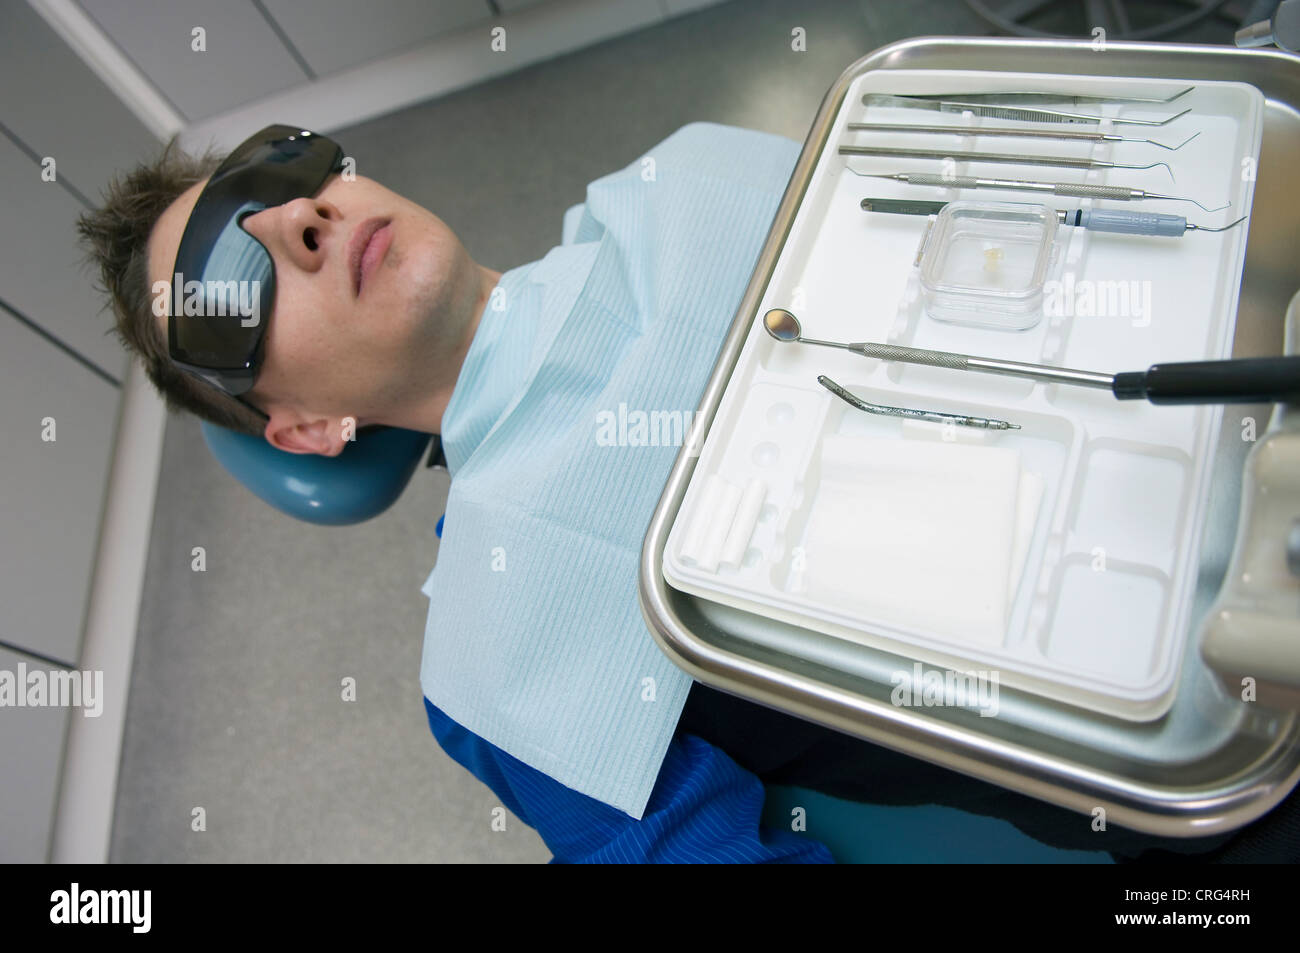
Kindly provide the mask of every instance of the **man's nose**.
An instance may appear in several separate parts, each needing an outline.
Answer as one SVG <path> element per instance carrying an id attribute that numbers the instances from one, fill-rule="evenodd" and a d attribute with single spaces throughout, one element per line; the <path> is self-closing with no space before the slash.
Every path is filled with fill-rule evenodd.
<path id="1" fill-rule="evenodd" d="M 342 232 L 339 223 L 341 216 L 338 210 L 329 203 L 316 198 L 299 198 L 251 216 L 244 220 L 244 228 L 265 245 L 274 257 L 283 256 L 297 268 L 313 272 L 321 268 L 327 257 L 338 253 Z"/>

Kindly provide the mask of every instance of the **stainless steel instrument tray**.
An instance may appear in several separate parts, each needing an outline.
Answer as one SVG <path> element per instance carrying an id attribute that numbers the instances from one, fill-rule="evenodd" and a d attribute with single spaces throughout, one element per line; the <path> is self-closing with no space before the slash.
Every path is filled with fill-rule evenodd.
<path id="1" fill-rule="evenodd" d="M 1125 722 L 1004 688 L 994 719 L 957 707 L 908 708 L 892 705 L 890 673 L 913 665 L 911 660 L 688 595 L 668 586 L 661 573 L 664 545 L 697 461 L 689 444 L 680 451 L 645 537 L 638 581 L 641 608 L 655 640 L 677 665 L 706 684 L 885 746 L 1089 815 L 1103 807 L 1108 822 L 1164 836 L 1203 836 L 1240 827 L 1274 807 L 1300 780 L 1300 721 L 1295 710 L 1273 709 L 1233 698 L 1201 658 L 1194 635 L 1224 581 L 1237 527 L 1243 464 L 1250 446 L 1233 422 L 1252 415 L 1263 434 L 1271 407 L 1237 406 L 1226 415 L 1214 462 L 1214 497 L 1206 521 L 1193 612 L 1177 694 L 1169 714 L 1151 724 Z M 1266 96 L 1265 124 L 1233 350 L 1234 356 L 1281 354 L 1286 306 L 1300 284 L 1300 196 L 1287 181 L 1300 146 L 1300 59 L 1280 52 L 1205 46 L 1111 43 L 1100 53 L 1087 41 L 929 37 L 893 43 L 858 60 L 841 75 L 821 105 L 702 398 L 699 413 L 710 424 L 850 82 L 867 71 L 899 69 L 988 70 L 1250 82 Z"/>

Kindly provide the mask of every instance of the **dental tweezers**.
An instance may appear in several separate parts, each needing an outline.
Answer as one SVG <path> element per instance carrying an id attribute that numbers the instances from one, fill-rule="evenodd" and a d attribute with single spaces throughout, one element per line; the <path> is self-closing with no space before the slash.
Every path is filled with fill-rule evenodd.
<path id="1" fill-rule="evenodd" d="M 867 107 L 873 105 L 923 109 L 951 113 L 969 112 L 982 117 L 1022 121 L 1099 124 L 1104 118 L 1113 123 L 1150 126 L 1163 126 L 1190 112 L 1190 108 L 1161 120 L 1148 120 L 1119 117 L 1108 117 L 1050 109 L 988 104 L 976 101 L 974 96 L 964 96 L 959 100 L 942 100 L 882 94 L 865 94 L 862 100 Z"/>
<path id="2" fill-rule="evenodd" d="M 1086 103 L 1145 103 L 1161 105 L 1175 101 L 1193 90 L 1195 86 L 1189 86 L 1174 94 L 1165 98 L 1128 97 L 1088 94 L 1071 94 L 1035 91 L 1009 91 L 972 93 L 898 94 L 910 99 L 941 100 L 961 99 L 983 102 L 1007 102 L 1041 104 L 1068 103 L 1076 105 Z"/>

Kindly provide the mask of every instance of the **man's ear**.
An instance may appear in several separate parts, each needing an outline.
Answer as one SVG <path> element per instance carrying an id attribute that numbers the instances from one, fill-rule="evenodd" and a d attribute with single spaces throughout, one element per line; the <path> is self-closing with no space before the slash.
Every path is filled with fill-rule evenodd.
<path id="1" fill-rule="evenodd" d="M 265 431 L 266 440 L 278 449 L 288 452 L 302 454 L 315 454 L 332 457 L 342 452 L 344 445 L 341 433 L 341 423 L 324 418 L 318 418 L 310 422 L 292 422 L 272 417 Z"/>

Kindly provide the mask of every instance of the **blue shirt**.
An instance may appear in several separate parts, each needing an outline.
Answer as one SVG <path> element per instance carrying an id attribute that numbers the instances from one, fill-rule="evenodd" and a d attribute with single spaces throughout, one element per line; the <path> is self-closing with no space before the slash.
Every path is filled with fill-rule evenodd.
<path id="1" fill-rule="evenodd" d="M 644 816 L 639 822 L 618 810 L 571 789 L 513 757 L 456 723 L 425 698 L 426 713 L 434 736 L 447 754 L 487 785 L 520 820 L 537 830 L 553 855 L 552 863 L 835 863 L 828 849 L 819 842 L 784 830 L 764 828 L 759 823 L 764 801 L 764 786 L 754 774 L 742 768 L 719 749 L 693 735 L 679 733 L 672 739 Z"/>

